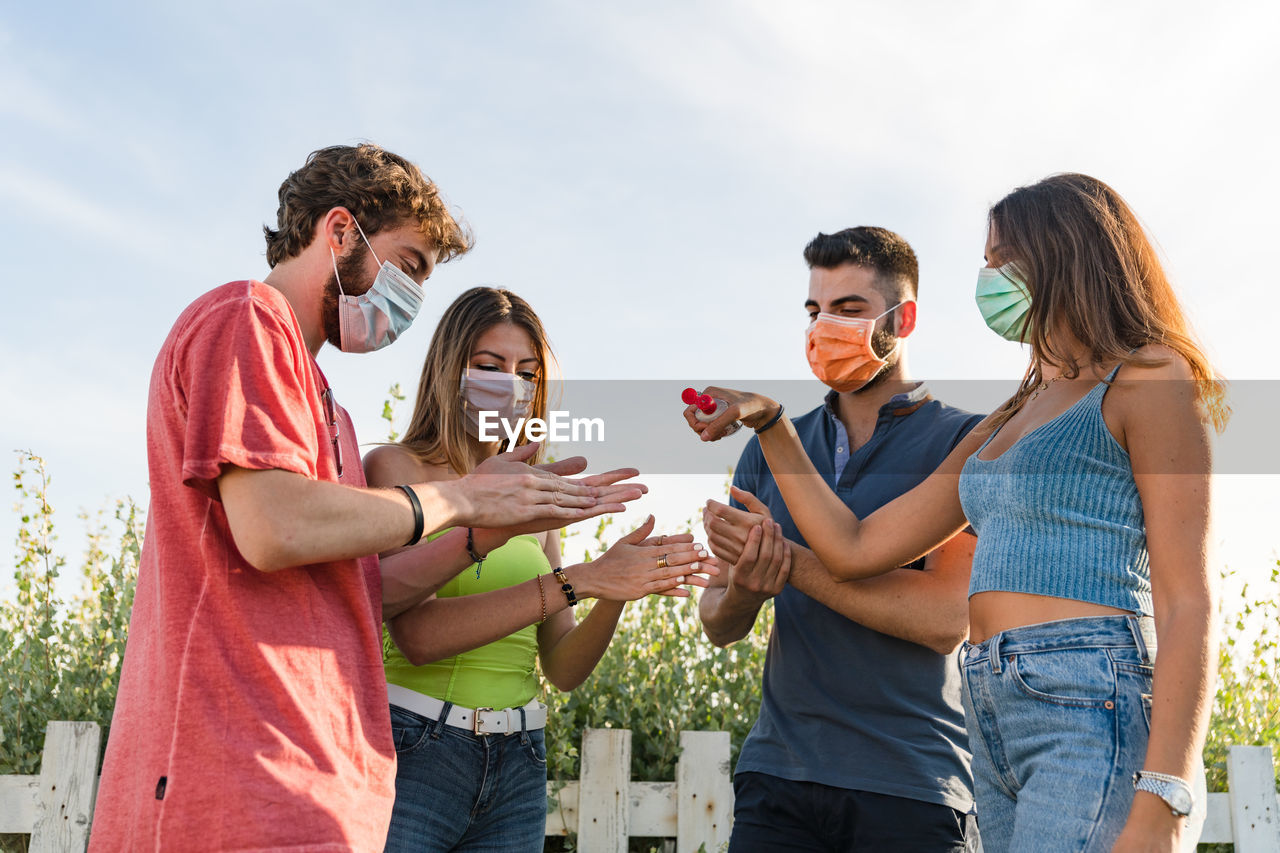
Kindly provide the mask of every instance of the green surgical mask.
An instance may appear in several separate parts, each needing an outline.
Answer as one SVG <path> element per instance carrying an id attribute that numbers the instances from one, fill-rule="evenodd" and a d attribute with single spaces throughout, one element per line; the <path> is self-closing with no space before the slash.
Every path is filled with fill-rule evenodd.
<path id="1" fill-rule="evenodd" d="M 1030 295 L 1023 280 L 1012 263 L 1007 263 L 998 268 L 983 268 L 979 271 L 976 293 L 977 305 L 988 327 L 1007 340 L 1025 343 L 1026 327 L 1029 323 Z"/>

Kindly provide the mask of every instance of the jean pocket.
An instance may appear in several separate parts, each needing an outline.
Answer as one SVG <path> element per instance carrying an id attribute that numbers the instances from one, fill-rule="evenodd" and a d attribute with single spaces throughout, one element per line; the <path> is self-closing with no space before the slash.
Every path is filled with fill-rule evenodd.
<path id="1" fill-rule="evenodd" d="M 527 738 L 522 744 L 522 750 L 535 765 L 542 767 L 546 767 L 546 756 L 545 737 L 543 729 L 527 731 Z"/>
<path id="2" fill-rule="evenodd" d="M 430 722 L 426 718 L 392 705 L 390 707 L 391 725 L 395 749 L 398 754 L 412 751 L 418 748 L 427 738 Z"/>
<path id="3" fill-rule="evenodd" d="M 1116 681 L 1112 662 L 1103 649 L 1068 649 L 1020 654 L 1011 657 L 1008 668 L 1011 677 L 1021 692 L 1034 699 L 1057 705 L 1090 708 L 1114 708 Z"/>

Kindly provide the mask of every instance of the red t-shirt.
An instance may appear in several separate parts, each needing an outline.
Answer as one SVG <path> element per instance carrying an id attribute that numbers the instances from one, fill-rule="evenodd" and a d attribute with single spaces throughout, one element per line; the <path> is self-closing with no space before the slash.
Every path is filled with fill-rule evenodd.
<path id="1" fill-rule="evenodd" d="M 328 386 L 308 350 L 290 306 L 279 290 L 258 282 L 236 282 L 217 288 L 195 301 L 178 319 L 156 360 L 149 393 L 147 436 L 151 500 L 128 642 L 93 821 L 91 851 L 177 850 L 383 850 L 394 797 L 395 764 L 381 651 L 380 580 L 376 556 L 261 573 L 246 562 L 232 540 L 216 479 L 229 467 L 290 470 L 313 479 L 365 486 L 357 444 L 347 412 L 336 408 L 343 463 L 341 479 L 322 392 Z"/>

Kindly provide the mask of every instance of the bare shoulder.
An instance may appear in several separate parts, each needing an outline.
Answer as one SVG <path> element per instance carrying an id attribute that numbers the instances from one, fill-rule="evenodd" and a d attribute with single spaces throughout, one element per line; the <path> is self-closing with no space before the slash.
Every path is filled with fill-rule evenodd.
<path id="1" fill-rule="evenodd" d="M 1116 425 L 1122 445 L 1132 451 L 1131 445 L 1136 436 L 1158 433 L 1167 436 L 1182 432 L 1192 435 L 1203 430 L 1203 419 L 1198 406 L 1198 387 L 1189 362 L 1176 350 L 1160 344 L 1148 344 L 1135 353 L 1148 364 L 1125 364 L 1118 372 L 1112 387 L 1106 394 L 1103 412 L 1109 426 Z"/>
<path id="2" fill-rule="evenodd" d="M 363 463 L 366 479 L 370 487 L 380 487 L 433 481 L 452 478 L 452 473 L 447 466 L 434 465 L 424 462 L 404 447 L 393 444 L 376 446 L 364 456 Z"/>
<path id="3" fill-rule="evenodd" d="M 1127 380 L 1161 380 L 1195 382 L 1190 364 L 1182 354 L 1167 345 L 1151 343 L 1139 348 L 1134 355 L 1148 364 L 1127 364 L 1122 366 L 1116 378 L 1117 383 Z"/>

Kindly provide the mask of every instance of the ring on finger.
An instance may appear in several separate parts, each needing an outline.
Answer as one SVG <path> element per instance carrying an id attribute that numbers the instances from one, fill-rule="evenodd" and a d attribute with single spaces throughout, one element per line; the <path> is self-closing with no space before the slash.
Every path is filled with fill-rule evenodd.
<path id="1" fill-rule="evenodd" d="M 660 546 L 664 544 L 665 535 L 658 535 L 656 544 Z"/>
<path id="2" fill-rule="evenodd" d="M 666 568 L 668 565 L 667 559 L 667 555 L 663 553 L 657 560 L 657 568 L 660 569 Z"/>

